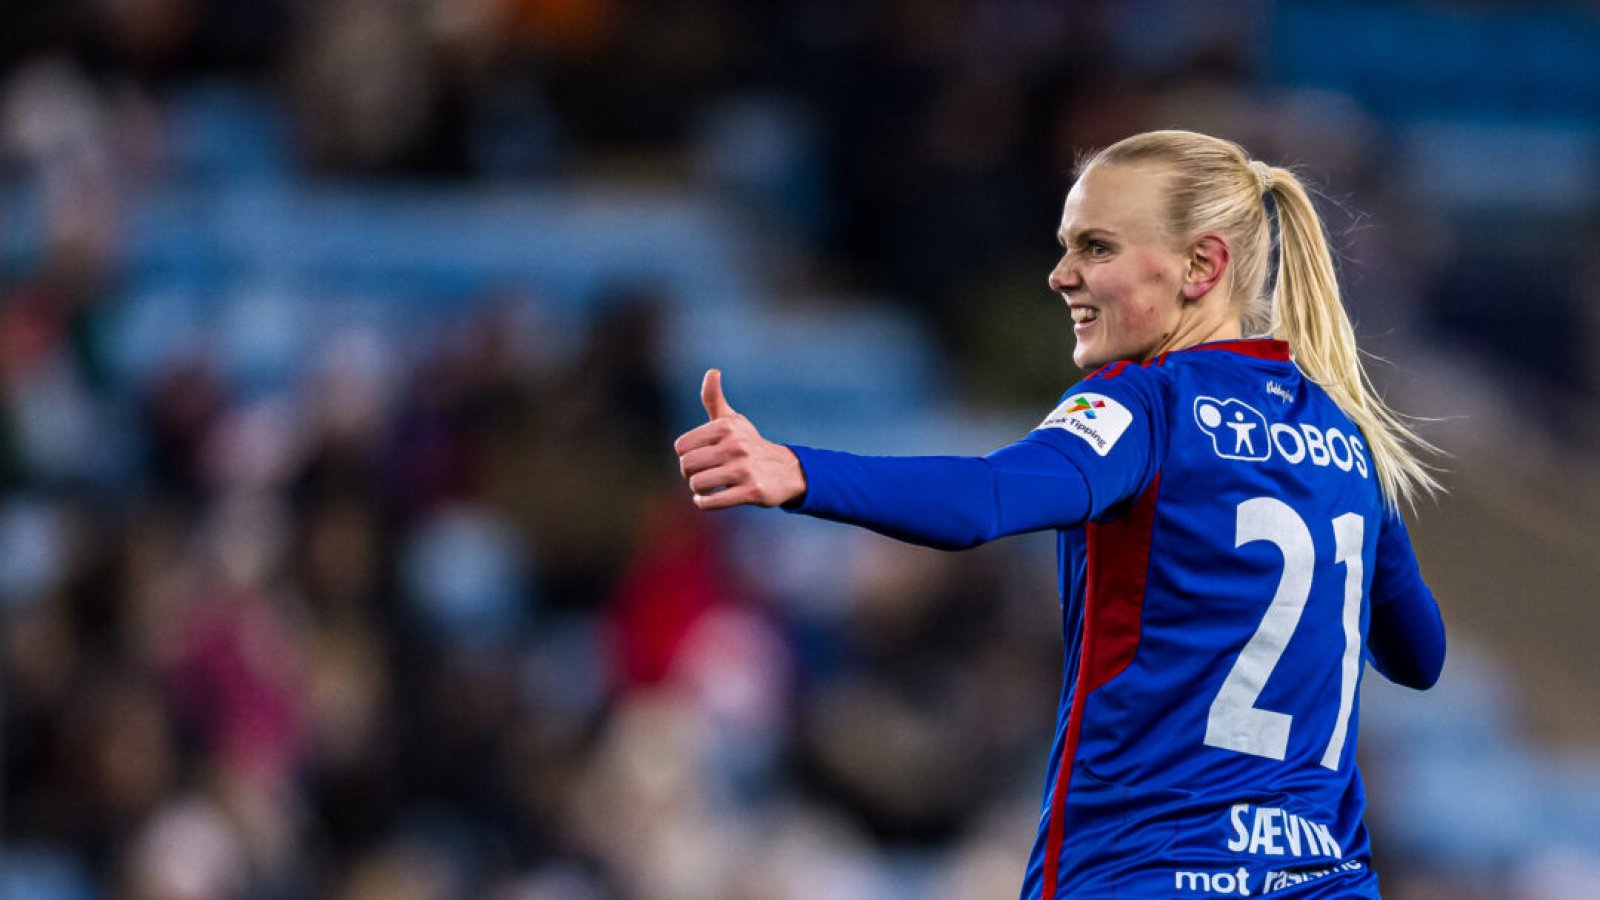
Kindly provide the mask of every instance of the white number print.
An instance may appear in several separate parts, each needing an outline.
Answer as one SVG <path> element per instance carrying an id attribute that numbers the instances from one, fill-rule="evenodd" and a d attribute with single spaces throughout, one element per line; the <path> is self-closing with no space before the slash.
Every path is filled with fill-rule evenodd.
<path id="1" fill-rule="evenodd" d="M 1236 548 L 1258 541 L 1271 542 L 1283 556 L 1283 568 L 1275 593 L 1258 627 L 1240 653 L 1209 708 L 1205 745 L 1278 760 L 1285 760 L 1292 716 L 1255 706 L 1297 627 L 1310 594 L 1315 566 L 1315 545 L 1308 525 L 1291 507 L 1276 498 L 1258 497 L 1239 503 L 1236 518 Z M 1345 643 L 1341 661 L 1340 704 L 1335 726 L 1320 763 L 1326 768 L 1337 769 L 1346 741 L 1360 667 L 1360 621 L 1363 573 L 1361 553 L 1365 522 L 1359 514 L 1349 513 L 1332 520 L 1336 563 L 1345 565 L 1342 623 Z"/>
<path id="2" fill-rule="evenodd" d="M 1356 685 L 1361 663 L 1361 643 L 1360 626 L 1363 572 L 1362 547 L 1364 535 L 1364 520 L 1359 514 L 1347 513 L 1332 520 L 1335 539 L 1335 562 L 1346 566 L 1342 616 L 1345 643 L 1341 671 L 1339 712 L 1321 763 L 1326 768 L 1337 770 L 1348 732 L 1349 718 L 1353 709 Z"/>

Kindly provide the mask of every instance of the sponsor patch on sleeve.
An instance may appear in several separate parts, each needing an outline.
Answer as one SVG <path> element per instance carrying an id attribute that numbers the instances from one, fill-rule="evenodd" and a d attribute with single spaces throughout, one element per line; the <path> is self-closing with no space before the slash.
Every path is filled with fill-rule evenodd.
<path id="1" fill-rule="evenodd" d="M 1039 429 L 1057 428 L 1077 436 L 1088 442 L 1098 455 L 1105 457 L 1132 422 L 1132 413 L 1115 399 L 1100 394 L 1084 392 L 1071 395 L 1038 425 Z"/>

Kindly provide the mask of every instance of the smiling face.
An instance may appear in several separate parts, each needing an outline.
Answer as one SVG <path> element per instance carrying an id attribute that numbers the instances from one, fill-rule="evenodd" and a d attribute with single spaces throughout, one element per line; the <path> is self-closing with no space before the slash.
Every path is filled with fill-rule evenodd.
<path id="1" fill-rule="evenodd" d="M 1091 370 L 1117 360 L 1145 362 L 1164 351 L 1237 334 L 1237 316 L 1232 317 L 1232 335 L 1227 334 L 1228 324 L 1216 314 L 1226 303 L 1212 295 L 1220 270 L 1208 273 L 1206 260 L 1167 234 L 1163 225 L 1168 175 L 1157 166 L 1104 164 L 1091 167 L 1075 184 L 1065 200 L 1058 238 L 1065 252 L 1049 276 L 1050 288 L 1062 295 L 1072 310 L 1076 343 L 1073 359 L 1080 368 Z M 1226 267 L 1226 247 L 1221 252 L 1222 269 Z"/>

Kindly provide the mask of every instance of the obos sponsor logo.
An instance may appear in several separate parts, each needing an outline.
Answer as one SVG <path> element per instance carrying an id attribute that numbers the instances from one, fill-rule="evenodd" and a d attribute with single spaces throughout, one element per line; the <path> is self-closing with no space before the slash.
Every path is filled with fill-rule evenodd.
<path id="1" fill-rule="evenodd" d="M 1194 402 L 1194 417 L 1201 430 L 1210 437 L 1214 451 L 1222 458 L 1251 461 L 1266 461 L 1276 452 L 1285 462 L 1297 465 L 1307 461 L 1316 466 L 1333 466 L 1344 472 L 1356 471 L 1363 479 L 1370 476 L 1364 443 L 1359 435 L 1347 435 L 1338 428 L 1323 429 L 1309 423 L 1291 424 L 1280 422 L 1269 423 L 1259 411 L 1242 401 L 1232 398 L 1222 399 L 1200 396 Z"/>
<path id="2" fill-rule="evenodd" d="M 1203 396 L 1196 399 L 1194 407 L 1195 417 L 1201 428 L 1211 439 L 1215 452 L 1222 458 L 1261 461 L 1270 457 L 1271 449 L 1269 444 L 1267 420 L 1259 411 L 1237 399 L 1218 400 Z"/>
<path id="3" fill-rule="evenodd" d="M 1132 414 L 1115 399 L 1095 393 L 1081 393 L 1068 398 L 1041 423 L 1039 428 L 1058 428 L 1082 438 L 1101 456 L 1105 457 L 1132 422 Z"/>

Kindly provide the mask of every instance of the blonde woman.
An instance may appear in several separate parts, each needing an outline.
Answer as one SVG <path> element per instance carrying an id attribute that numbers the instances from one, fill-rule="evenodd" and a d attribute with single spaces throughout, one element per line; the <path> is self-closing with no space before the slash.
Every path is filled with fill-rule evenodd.
<path id="1" fill-rule="evenodd" d="M 769 442 L 724 399 L 719 372 L 709 371 L 701 395 L 711 420 L 677 440 L 680 467 L 701 509 L 766 505 L 861 526 L 920 544 L 956 550 L 1020 531 L 1055 529 L 1066 647 L 1066 674 L 1037 836 L 1021 889 L 1024 899 L 1197 896 L 1378 897 L 1354 754 L 1363 661 L 1400 684 L 1427 689 L 1443 669 L 1444 633 L 1437 605 L 1419 572 L 1399 506 L 1438 487 L 1415 453 L 1423 445 L 1373 392 L 1361 366 L 1320 220 L 1295 175 L 1252 159 L 1237 145 L 1198 133 L 1162 131 L 1130 137 L 1087 158 L 1065 202 L 1058 237 L 1064 251 L 1048 280 L 1072 312 L 1076 364 L 1090 372 L 1027 437 L 983 457 L 868 457 Z"/>

